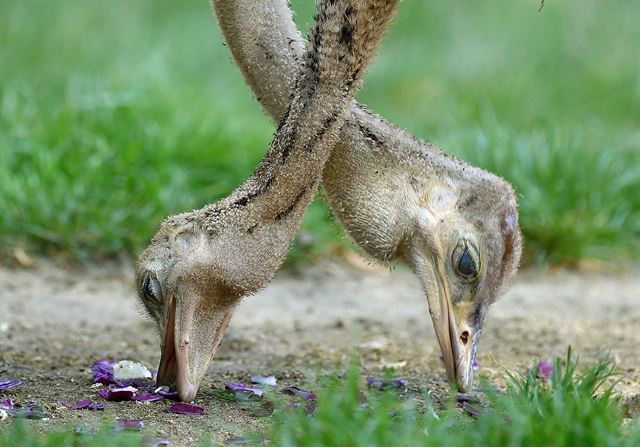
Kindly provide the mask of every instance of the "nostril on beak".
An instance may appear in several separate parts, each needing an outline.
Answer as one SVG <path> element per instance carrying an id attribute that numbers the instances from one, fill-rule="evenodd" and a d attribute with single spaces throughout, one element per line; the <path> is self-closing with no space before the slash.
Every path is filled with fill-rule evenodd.
<path id="1" fill-rule="evenodd" d="M 461 333 L 460 338 L 461 341 L 465 346 L 468 342 L 469 336 L 469 332 L 465 330 Z"/>

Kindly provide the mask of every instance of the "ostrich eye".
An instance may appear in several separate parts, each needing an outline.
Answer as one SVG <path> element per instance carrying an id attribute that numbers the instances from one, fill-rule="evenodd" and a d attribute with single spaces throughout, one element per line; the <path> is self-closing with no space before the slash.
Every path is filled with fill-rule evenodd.
<path id="1" fill-rule="evenodd" d="M 461 239 L 455 249 L 452 256 L 452 264 L 457 274 L 465 281 L 473 281 L 478 277 L 480 269 L 480 255 L 474 243 L 466 239 Z"/>
<path id="2" fill-rule="evenodd" d="M 477 272 L 476 266 L 474 261 L 468 249 L 465 250 L 458 263 L 457 269 L 459 273 L 466 277 L 475 277 Z"/>
<path id="3" fill-rule="evenodd" d="M 145 299 L 149 301 L 162 302 L 162 290 L 158 280 L 154 278 L 146 277 L 143 284 L 142 293 Z"/>

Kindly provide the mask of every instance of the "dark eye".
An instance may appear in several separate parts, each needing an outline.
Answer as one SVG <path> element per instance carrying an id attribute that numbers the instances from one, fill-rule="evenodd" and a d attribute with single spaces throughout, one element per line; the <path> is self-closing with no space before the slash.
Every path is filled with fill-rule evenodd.
<path id="1" fill-rule="evenodd" d="M 149 301 L 155 301 L 159 302 L 162 301 L 162 290 L 159 283 L 157 279 L 150 277 L 146 277 L 143 284 L 142 293 L 145 299 Z"/>
<path id="2" fill-rule="evenodd" d="M 452 254 L 452 264 L 457 274 L 465 281 L 473 281 L 478 277 L 480 270 L 480 255 L 478 250 L 473 242 L 467 239 L 461 239 Z"/>
<path id="3" fill-rule="evenodd" d="M 458 263 L 457 268 L 458 272 L 464 276 L 469 277 L 475 277 L 477 273 L 477 269 L 474 261 L 468 249 L 465 249 Z"/>

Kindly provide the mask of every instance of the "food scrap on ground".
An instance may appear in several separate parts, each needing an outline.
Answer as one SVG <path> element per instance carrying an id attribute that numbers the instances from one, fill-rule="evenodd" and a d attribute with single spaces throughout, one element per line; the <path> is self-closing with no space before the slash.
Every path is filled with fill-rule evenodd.
<path id="1" fill-rule="evenodd" d="M 179 400 L 177 391 L 172 391 L 167 387 L 163 386 L 163 387 L 156 388 L 154 392 L 166 399 L 177 401 Z"/>
<path id="2" fill-rule="evenodd" d="M 14 404 L 12 400 L 10 399 L 5 399 L 7 400 L 0 401 L 0 409 L 3 410 L 10 410 L 14 408 Z"/>
<path id="3" fill-rule="evenodd" d="M 105 409 L 106 407 L 107 406 L 103 403 L 94 403 L 90 400 L 85 400 L 75 404 L 72 408 L 72 409 L 76 410 L 83 409 L 87 409 L 91 411 L 101 411 Z"/>
<path id="4" fill-rule="evenodd" d="M 10 399 L 5 399 L 7 400 L 0 401 L 0 421 L 2 421 L 8 418 L 9 416 L 9 410 L 13 410 L 14 406 L 13 401 Z"/>
<path id="5" fill-rule="evenodd" d="M 80 401 L 75 404 L 71 405 L 65 400 L 60 400 L 59 403 L 68 408 L 75 410 L 82 410 L 84 409 L 94 411 L 100 411 L 105 409 L 106 405 L 102 403 L 93 403 L 89 398 L 84 400 Z"/>
<path id="6" fill-rule="evenodd" d="M 141 402 L 151 402 L 161 400 L 165 397 L 160 394 L 145 392 L 141 392 L 139 393 L 134 395 L 131 400 Z"/>
<path id="7" fill-rule="evenodd" d="M 129 360 L 122 360 L 112 365 L 113 378 L 118 381 L 122 381 L 140 379 L 152 379 L 152 374 L 145 366 L 140 363 Z"/>
<path id="8" fill-rule="evenodd" d="M 19 380 L 7 379 L 3 380 L 0 380 L 0 391 L 4 391 L 14 387 L 19 386 L 23 384 L 23 382 Z"/>
<path id="9" fill-rule="evenodd" d="M 109 385 L 107 389 L 101 389 L 97 392 L 100 396 L 106 400 L 119 402 L 120 401 L 127 401 L 134 400 L 134 396 L 138 389 L 132 386 L 120 387 L 112 385 Z"/>
<path id="10" fill-rule="evenodd" d="M 542 361 L 538 363 L 537 368 L 537 374 L 538 378 L 539 378 L 546 382 L 548 380 L 549 380 L 554 370 L 554 367 L 550 362 Z"/>
<path id="11" fill-rule="evenodd" d="M 479 399 L 469 394 L 465 393 L 456 393 L 455 397 L 457 402 L 462 402 L 479 403 L 480 401 Z"/>
<path id="12" fill-rule="evenodd" d="M 240 382 L 233 382 L 225 385 L 225 389 L 233 393 L 236 397 L 243 398 L 247 398 L 255 396 L 260 398 L 264 392 L 261 388 L 244 384 Z"/>
<path id="13" fill-rule="evenodd" d="M 172 413 L 178 414 L 193 415 L 202 415 L 206 412 L 204 408 L 196 405 L 176 402 L 172 404 L 168 411 Z"/>
<path id="14" fill-rule="evenodd" d="M 241 382 L 225 383 L 225 395 L 221 395 L 222 398 L 227 399 L 232 396 L 233 400 L 240 402 L 244 402 L 243 407 L 246 410 L 254 417 L 265 417 L 271 415 L 275 408 L 275 404 L 265 396 L 263 389 L 256 386 L 247 385 Z M 275 387 L 277 382 L 275 376 L 263 377 L 265 376 L 251 376 L 252 382 L 268 386 Z"/>
<path id="15" fill-rule="evenodd" d="M 405 388 L 407 384 L 406 380 L 401 379 L 383 380 L 377 379 L 371 376 L 367 376 L 367 384 L 368 388 L 371 388 L 379 390 L 385 390 L 395 388 Z"/>
<path id="16" fill-rule="evenodd" d="M 107 385 L 116 384 L 113 374 L 113 363 L 106 360 L 101 360 L 96 361 L 91 367 L 95 384 L 96 383 L 99 383 Z"/>
<path id="17" fill-rule="evenodd" d="M 149 386 L 154 386 L 152 375 L 146 367 L 139 363 L 128 360 L 124 360 L 117 362 L 112 362 L 102 359 L 95 362 L 91 367 L 95 383 L 100 383 L 106 385 L 115 385 L 119 387 L 134 386 L 138 387 Z"/>
<path id="18" fill-rule="evenodd" d="M 95 383 L 109 386 L 105 389 L 101 389 L 97 391 L 100 396 L 106 400 L 111 401 L 125 401 L 148 402 L 158 401 L 163 399 L 178 400 L 177 392 L 172 391 L 167 387 L 156 387 L 152 379 L 153 375 L 145 366 L 139 363 L 128 360 L 124 360 L 117 362 L 112 362 L 105 360 L 98 360 L 91 367 Z"/>
<path id="19" fill-rule="evenodd" d="M 252 383 L 266 385 L 274 387 L 277 386 L 277 381 L 276 377 L 272 375 L 268 376 L 265 376 L 255 375 L 250 378 Z"/>
<path id="20" fill-rule="evenodd" d="M 290 395 L 294 395 L 308 401 L 316 401 L 317 397 L 314 393 L 303 390 L 295 386 L 290 386 L 283 389 L 282 392 Z"/>

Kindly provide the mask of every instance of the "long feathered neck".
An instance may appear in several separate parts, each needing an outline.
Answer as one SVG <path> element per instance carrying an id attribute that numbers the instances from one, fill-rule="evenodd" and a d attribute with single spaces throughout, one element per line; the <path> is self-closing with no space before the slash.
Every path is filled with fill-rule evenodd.
<path id="1" fill-rule="evenodd" d="M 415 216 L 426 193 L 437 183 L 451 185 L 455 188 L 489 188 L 484 194 L 490 201 L 501 190 L 510 191 L 509 185 L 493 175 L 448 156 L 430 144 L 417 139 L 357 104 L 351 110 L 339 140 L 324 170 L 323 183 L 328 202 L 336 216 L 358 245 L 377 259 L 386 261 L 400 257 L 399 248 L 414 231 Z M 211 0 L 221 29 L 236 62 L 260 103 L 276 123 L 286 109 L 287 99 L 295 84 L 295 74 L 301 61 L 304 41 L 297 30 L 286 0 L 255 1 L 251 0 Z"/>
<path id="2" fill-rule="evenodd" d="M 378 44 L 392 17 L 397 1 L 373 0 L 323 0 L 318 3 L 318 13 L 315 18 L 316 23 L 310 32 L 308 49 L 303 55 L 287 109 L 283 113 L 274 139 L 267 153 L 250 178 L 227 198 L 204 211 L 210 221 L 230 210 L 243 210 L 245 219 L 255 225 L 265 221 L 291 220 L 298 223 L 314 194 L 321 177 L 322 170 L 332 148 L 336 142 L 346 114 L 350 110 L 352 98 L 359 87 L 368 64 L 373 57 Z"/>
<path id="3" fill-rule="evenodd" d="M 284 0 L 266 1 L 240 0 L 211 0 L 220 27 L 230 50 L 245 79 L 260 103 L 272 119 L 277 122 L 285 111 L 295 82 L 295 76 L 305 47 L 304 40 L 294 23 L 291 11 Z"/>

